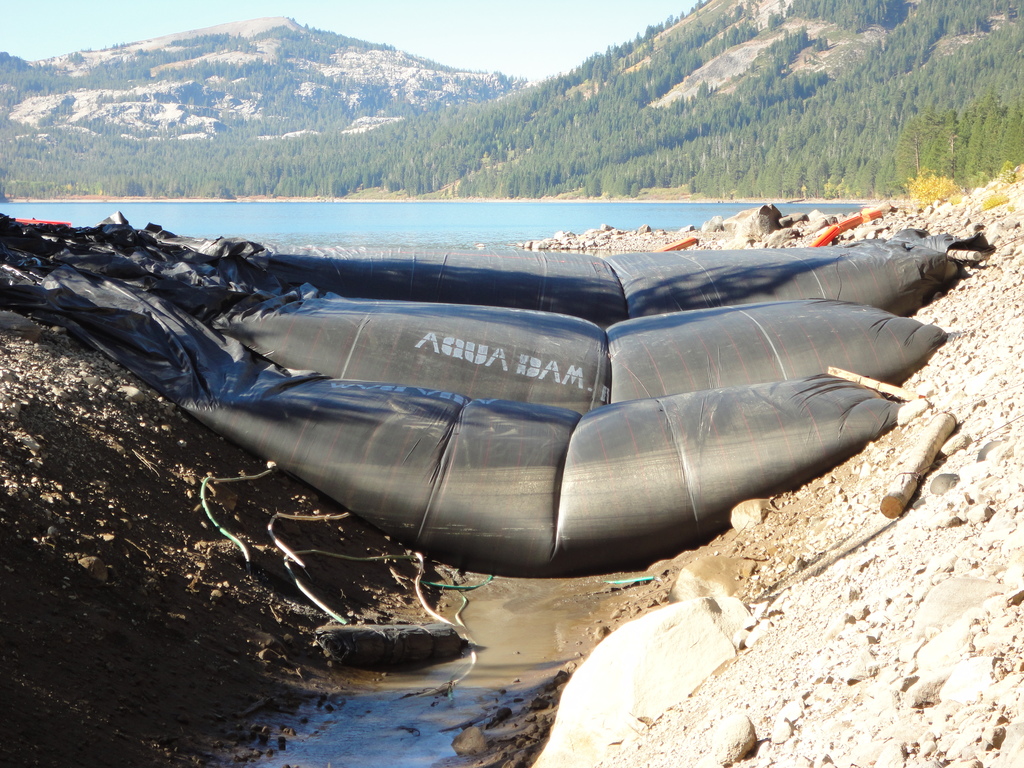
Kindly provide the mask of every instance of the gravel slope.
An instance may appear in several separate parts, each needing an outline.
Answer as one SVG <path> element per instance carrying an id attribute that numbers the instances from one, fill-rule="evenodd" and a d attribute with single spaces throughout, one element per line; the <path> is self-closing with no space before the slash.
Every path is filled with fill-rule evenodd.
<path id="1" fill-rule="evenodd" d="M 738 657 L 679 706 L 667 712 L 631 742 L 618 747 L 603 765 L 618 768 L 724 764 L 722 724 L 739 712 L 750 719 L 758 741 L 739 765 L 762 766 L 1024 766 L 1024 514 L 1024 379 L 1019 368 L 1024 336 L 1024 228 L 1024 184 L 978 189 L 957 205 L 895 209 L 867 228 L 883 236 L 906 225 L 965 237 L 981 229 L 998 248 L 986 262 L 964 266 L 962 281 L 916 316 L 951 331 L 953 337 L 906 386 L 928 396 L 932 408 L 826 476 L 773 501 L 778 508 L 759 529 L 728 535 L 708 552 L 762 557 L 741 595 L 762 617 Z M 879 501 L 902 468 L 897 464 L 934 413 L 952 412 L 961 426 L 922 484 L 922 490 L 902 517 L 892 522 L 879 513 Z M 1010 202 L 988 208 L 997 193 L 1005 194 Z"/>

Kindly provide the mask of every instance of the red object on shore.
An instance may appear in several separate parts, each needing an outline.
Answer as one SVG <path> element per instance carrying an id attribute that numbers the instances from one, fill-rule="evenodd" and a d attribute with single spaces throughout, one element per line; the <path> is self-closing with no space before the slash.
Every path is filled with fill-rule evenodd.
<path id="1" fill-rule="evenodd" d="M 833 241 L 838 235 L 861 224 L 869 222 L 882 216 L 884 212 L 879 208 L 864 208 L 860 213 L 850 217 L 835 225 L 833 225 L 827 229 L 812 243 L 812 247 L 819 247 L 827 245 Z"/>
<path id="2" fill-rule="evenodd" d="M 671 243 L 655 250 L 655 252 L 664 252 L 680 250 L 693 246 L 699 243 L 699 238 L 692 236 L 682 240 Z"/>
<path id="3" fill-rule="evenodd" d="M 71 227 L 73 223 L 64 221 L 47 220 L 29 219 L 15 218 L 15 221 L 20 224 L 35 225 L 42 224 Z"/>

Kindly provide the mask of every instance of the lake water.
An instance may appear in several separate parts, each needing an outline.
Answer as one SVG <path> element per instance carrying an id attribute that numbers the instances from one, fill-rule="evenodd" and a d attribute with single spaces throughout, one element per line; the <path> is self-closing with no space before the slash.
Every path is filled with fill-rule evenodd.
<path id="1" fill-rule="evenodd" d="M 727 217 L 754 206 L 750 203 L 703 203 L 559 202 L 87 202 L 43 202 L 35 203 L 0 203 L 0 212 L 13 217 L 68 221 L 75 226 L 92 226 L 119 210 L 138 229 L 151 222 L 177 234 L 199 237 L 241 237 L 288 250 L 308 245 L 463 249 L 477 246 L 496 247 L 545 238 L 562 229 L 578 233 L 607 224 L 627 231 L 646 224 L 655 229 L 677 230 L 689 225 L 697 226 L 716 215 Z M 858 210 L 854 203 L 835 205 L 779 204 L 783 214 L 807 212 L 816 208 L 832 214 Z"/>

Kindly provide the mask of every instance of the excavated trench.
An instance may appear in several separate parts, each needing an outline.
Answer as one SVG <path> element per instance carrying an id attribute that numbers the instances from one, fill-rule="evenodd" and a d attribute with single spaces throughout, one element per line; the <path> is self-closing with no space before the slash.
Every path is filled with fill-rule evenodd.
<path id="1" fill-rule="evenodd" d="M 497 579 L 468 594 L 468 603 L 460 614 L 473 648 L 460 659 L 420 667 L 344 672 L 345 681 L 334 694 L 314 696 L 293 713 L 264 718 L 266 726 L 258 741 L 265 755 L 251 764 L 266 768 L 315 768 L 393 765 L 405 768 L 465 764 L 469 758 L 457 756 L 452 741 L 470 724 L 482 728 L 491 754 L 514 748 L 517 736 L 536 731 L 536 723 L 557 704 L 557 685 L 568 677 L 562 670 L 583 655 L 605 634 L 601 627 L 651 585 L 610 583 L 625 578 L 621 575 L 570 579 Z"/>

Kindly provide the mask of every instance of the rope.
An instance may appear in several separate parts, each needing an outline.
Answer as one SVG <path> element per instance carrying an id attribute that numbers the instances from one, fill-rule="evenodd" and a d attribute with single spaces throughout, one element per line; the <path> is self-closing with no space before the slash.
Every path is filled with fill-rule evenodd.
<path id="1" fill-rule="evenodd" d="M 341 624 L 348 624 L 347 620 L 331 609 L 300 579 L 291 566 L 292 561 L 305 570 L 306 566 L 300 555 L 319 555 L 354 562 L 412 561 L 417 563 L 418 571 L 414 581 L 415 592 L 425 612 L 432 617 L 444 623 L 452 624 L 432 610 L 427 603 L 419 587 L 419 583 L 424 571 L 424 560 L 422 554 L 398 555 L 356 556 L 316 549 L 300 550 L 293 550 L 278 537 L 274 531 L 274 524 L 280 518 L 304 522 L 338 520 L 349 516 L 348 512 L 334 515 L 302 515 L 275 513 L 270 519 L 267 528 L 272 541 L 284 553 L 284 564 L 296 585 L 316 606 L 332 619 Z"/>
<path id="2" fill-rule="evenodd" d="M 220 524 L 213 515 L 207 499 L 208 485 L 262 479 L 276 470 L 276 464 L 268 461 L 268 469 L 256 475 L 249 476 L 245 475 L 227 478 L 218 478 L 208 475 L 203 478 L 200 489 L 200 497 L 201 505 L 209 520 L 220 533 L 234 543 L 240 550 L 244 556 L 247 572 L 251 572 L 251 557 L 248 549 L 243 542 Z"/>
<path id="3" fill-rule="evenodd" d="M 342 625 L 348 624 L 348 620 L 332 609 L 300 578 L 293 568 L 293 563 L 306 571 L 306 565 L 301 555 L 319 555 L 354 562 L 412 561 L 417 564 L 417 572 L 413 582 L 414 591 L 424 611 L 436 621 L 467 630 L 460 616 L 468 604 L 468 599 L 461 593 L 462 604 L 456 612 L 453 620 L 449 620 L 430 607 L 422 591 L 422 584 L 439 588 L 460 591 L 471 591 L 490 583 L 495 576 L 490 575 L 484 581 L 469 585 L 456 585 L 422 581 L 425 574 L 425 557 L 420 553 L 367 556 L 356 556 L 316 549 L 294 550 L 278 537 L 274 530 L 274 524 L 279 518 L 302 522 L 327 522 L 348 518 L 348 512 L 328 515 L 305 515 L 277 513 L 271 516 L 267 526 L 268 533 L 275 546 L 283 553 L 285 566 L 297 588 L 318 608 L 331 619 Z M 237 546 L 245 558 L 247 572 L 251 572 L 251 556 L 245 544 L 216 520 L 210 508 L 207 497 L 208 486 L 214 484 L 258 480 L 274 472 L 277 468 L 275 462 L 268 462 L 268 469 L 259 474 L 225 478 L 217 478 L 209 475 L 203 479 L 200 489 L 201 505 L 209 520 L 219 532 Z M 477 660 L 475 646 L 470 639 L 470 663 L 464 672 L 441 687 L 449 696 L 453 695 L 454 687 L 471 672 Z"/>

